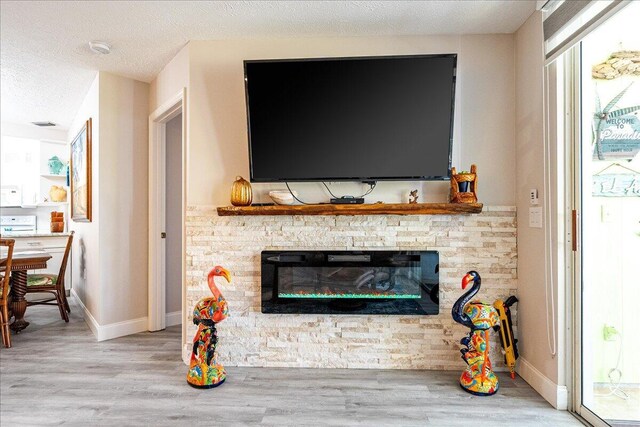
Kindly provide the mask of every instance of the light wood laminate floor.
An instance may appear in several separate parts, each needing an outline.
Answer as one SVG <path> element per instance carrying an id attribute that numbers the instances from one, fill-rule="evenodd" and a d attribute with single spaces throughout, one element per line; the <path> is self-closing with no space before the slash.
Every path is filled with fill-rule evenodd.
<path id="1" fill-rule="evenodd" d="M 77 305 L 73 305 L 69 325 L 60 320 L 56 307 L 29 307 L 25 317 L 32 324 L 13 339 L 13 349 L 0 349 L 0 425 L 5 426 L 38 425 L 246 425 L 425 426 L 492 425 L 501 426 L 568 426 L 581 424 L 567 412 L 556 411 L 522 380 L 511 381 L 506 374 L 501 375 L 501 391 L 490 398 L 474 397 L 461 390 L 457 384 L 458 372 L 429 371 L 257 368 L 228 367 L 228 381 L 218 389 L 194 390 L 185 382 L 186 368 L 180 358 L 180 332 L 177 326 L 158 333 L 145 333 L 98 343 L 82 319 Z"/>

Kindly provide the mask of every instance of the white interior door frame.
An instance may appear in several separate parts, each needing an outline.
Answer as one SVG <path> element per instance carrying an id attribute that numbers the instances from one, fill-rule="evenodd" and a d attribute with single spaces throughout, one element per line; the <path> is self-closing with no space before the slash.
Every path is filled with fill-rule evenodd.
<path id="1" fill-rule="evenodd" d="M 166 328 L 166 239 L 162 236 L 166 229 L 166 123 L 182 113 L 182 186 L 181 224 L 182 228 L 181 254 L 182 298 L 182 316 L 184 320 L 185 306 L 186 255 L 186 232 L 185 228 L 187 184 L 186 179 L 187 163 L 186 88 L 184 88 L 155 110 L 149 117 L 149 241 L 148 324 L 148 331 L 157 331 Z M 184 343 L 185 326 L 183 323 L 182 340 Z"/>

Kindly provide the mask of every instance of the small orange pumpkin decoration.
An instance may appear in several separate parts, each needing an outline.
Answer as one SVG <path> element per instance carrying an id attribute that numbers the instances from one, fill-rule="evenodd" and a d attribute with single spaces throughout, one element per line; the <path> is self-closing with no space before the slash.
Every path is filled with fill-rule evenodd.
<path id="1" fill-rule="evenodd" d="M 231 197 L 231 204 L 234 206 L 247 206 L 251 205 L 252 201 L 252 191 L 251 184 L 240 176 L 237 176 L 232 186 Z"/>

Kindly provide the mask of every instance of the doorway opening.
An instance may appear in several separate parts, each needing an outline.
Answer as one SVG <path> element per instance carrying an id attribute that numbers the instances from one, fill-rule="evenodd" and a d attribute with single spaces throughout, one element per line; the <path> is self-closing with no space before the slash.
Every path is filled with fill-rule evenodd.
<path id="1" fill-rule="evenodd" d="M 165 260 L 165 327 L 181 325 L 182 321 L 182 267 L 181 258 L 183 253 L 182 248 L 182 164 L 181 160 L 182 156 L 181 150 L 182 144 L 182 113 L 168 121 L 165 126 L 166 131 L 165 170 L 166 175 L 165 188 Z"/>
<path id="2" fill-rule="evenodd" d="M 183 89 L 170 100 L 152 113 L 149 118 L 150 139 L 149 144 L 149 272 L 148 295 L 149 331 L 157 331 L 181 325 L 181 344 L 184 340 L 187 326 L 182 323 L 185 316 L 185 245 L 186 187 L 186 116 L 185 105 L 186 91 Z"/>

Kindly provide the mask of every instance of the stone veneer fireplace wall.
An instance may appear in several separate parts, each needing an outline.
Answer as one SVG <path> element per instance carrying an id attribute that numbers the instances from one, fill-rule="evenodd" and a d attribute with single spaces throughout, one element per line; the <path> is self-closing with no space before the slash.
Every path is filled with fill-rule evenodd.
<path id="1" fill-rule="evenodd" d="M 220 340 L 219 355 L 223 364 L 240 366 L 351 368 L 446 369 L 463 369 L 464 363 L 460 358 L 458 341 L 469 331 L 453 321 L 450 313 L 453 303 L 462 293 L 459 281 L 470 268 L 479 271 L 483 279 L 479 298 L 489 302 L 515 294 L 517 285 L 516 207 L 485 206 L 483 213 L 476 215 L 285 216 L 259 216 L 219 217 L 214 207 L 192 206 L 187 211 L 187 329 L 185 351 L 189 351 L 196 328 L 192 323 L 191 310 L 197 300 L 210 294 L 206 284 L 206 274 L 214 265 L 221 265 L 230 270 L 233 276 L 232 284 L 217 282 L 229 304 L 230 316 L 218 328 Z M 421 316 L 262 314 L 260 308 L 260 252 L 267 249 L 288 250 L 300 249 L 353 250 L 437 250 L 440 254 L 440 314 Z M 492 360 L 497 369 L 504 368 L 497 332 L 492 337 Z"/>

